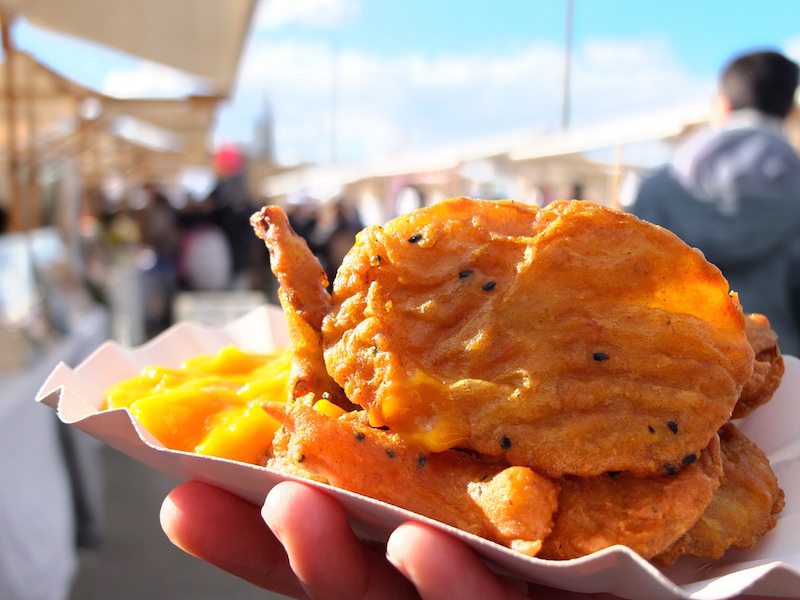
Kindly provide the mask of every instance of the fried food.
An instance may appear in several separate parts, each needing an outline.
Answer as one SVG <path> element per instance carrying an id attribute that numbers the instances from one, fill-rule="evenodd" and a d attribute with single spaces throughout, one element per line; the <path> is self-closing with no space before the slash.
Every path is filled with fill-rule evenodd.
<path id="1" fill-rule="evenodd" d="M 324 317 L 330 309 L 330 297 L 327 291 L 328 281 L 324 270 L 303 239 L 293 231 L 283 210 L 275 206 L 265 206 L 251 217 L 250 222 L 257 236 L 265 242 L 270 254 L 270 266 L 279 283 L 279 299 L 286 315 L 293 356 L 290 380 L 290 399 L 295 399 L 313 392 L 318 398 L 325 394 L 335 404 L 345 407 L 351 407 L 340 386 L 333 381 L 325 369 L 322 351 L 321 325 Z"/>
<path id="2" fill-rule="evenodd" d="M 708 505 L 720 484 L 722 469 L 718 439 L 715 435 L 710 445 L 697 457 L 693 455 L 685 458 L 688 466 L 674 475 L 663 475 L 655 477 L 637 477 L 629 473 L 612 473 L 590 478 L 567 477 L 560 481 L 561 489 L 552 533 L 545 541 L 540 557 L 554 559 L 576 558 L 616 544 L 626 545 L 644 557 L 649 558 L 664 551 L 694 524 Z"/>
<path id="3" fill-rule="evenodd" d="M 502 544 L 532 556 L 537 553 L 550 530 L 558 492 L 557 484 L 525 467 L 510 467 L 501 461 L 481 458 L 462 452 L 452 451 L 436 454 L 424 454 L 395 434 L 369 427 L 362 417 L 363 411 L 348 413 L 338 418 L 331 418 L 307 406 L 307 402 L 297 402 L 290 406 L 285 416 L 277 409 L 270 410 L 273 417 L 284 420 L 284 426 L 277 434 L 273 445 L 275 456 L 267 465 L 280 471 L 312 479 L 396 505 Z"/>
<path id="4" fill-rule="evenodd" d="M 784 495 L 764 453 L 732 424 L 726 424 L 720 431 L 722 464 L 723 472 L 721 486 L 700 518 L 691 529 L 664 552 L 655 557 L 656 562 L 665 566 L 671 564 L 680 556 L 686 555 L 707 559 L 718 559 L 730 548 L 751 548 L 759 539 L 776 525 L 776 516 L 784 507 Z"/>
<path id="5" fill-rule="evenodd" d="M 783 358 L 779 349 L 777 335 L 771 327 L 769 321 L 766 316 L 759 314 L 748 314 L 746 318 L 746 334 L 749 342 L 753 348 L 755 357 L 753 373 L 750 379 L 744 386 L 740 397 L 733 411 L 732 418 L 741 418 L 746 416 L 769 400 L 777 389 L 784 373 L 785 368 Z"/>
<path id="6" fill-rule="evenodd" d="M 668 231 L 590 202 L 555 202 L 542 209 L 508 201 L 489 202 L 459 198 L 428 207 L 362 231 L 335 278 L 331 312 L 324 318 L 322 330 L 327 370 L 351 401 L 365 408 L 372 426 L 386 426 L 412 444 L 434 453 L 458 446 L 557 478 L 569 474 L 589 477 L 626 470 L 639 477 L 680 470 L 684 457 L 700 454 L 728 418 L 753 370 L 753 351 L 747 340 L 741 307 L 718 269 Z"/>
<path id="7" fill-rule="evenodd" d="M 266 405 L 267 413 L 282 423 L 273 442 L 269 467 L 394 504 L 531 555 L 554 559 L 575 558 L 619 543 L 646 557 L 668 562 L 682 554 L 715 555 L 732 546 L 744 547 L 772 527 L 784 499 L 764 456 L 724 423 L 763 404 L 776 389 L 784 368 L 774 334 L 763 316 L 746 317 L 719 270 L 669 232 L 628 215 L 587 202 L 556 202 L 542 209 L 508 201 L 489 202 L 459 198 L 422 209 L 360 233 L 336 276 L 332 297 L 320 265 L 277 207 L 266 207 L 251 220 L 270 250 L 293 345 L 291 392 L 286 406 Z M 749 510 L 756 515 L 756 523 L 745 523 Z"/>

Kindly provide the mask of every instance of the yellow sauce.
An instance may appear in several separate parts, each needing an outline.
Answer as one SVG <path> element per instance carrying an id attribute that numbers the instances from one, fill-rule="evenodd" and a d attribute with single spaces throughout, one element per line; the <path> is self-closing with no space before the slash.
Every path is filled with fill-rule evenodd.
<path id="1" fill-rule="evenodd" d="M 105 391 L 105 409 L 127 408 L 144 428 L 168 448 L 231 459 L 261 465 L 271 449 L 273 437 L 280 424 L 262 409 L 265 404 L 286 404 L 291 356 L 288 349 L 269 354 L 247 353 L 233 346 L 226 346 L 214 355 L 199 355 L 188 360 L 177 370 L 157 366 L 147 367 L 134 377 L 116 384 Z"/>
<path id="2" fill-rule="evenodd" d="M 404 379 L 398 378 L 388 384 L 386 394 L 381 404 L 369 411 L 370 424 L 376 427 L 387 425 L 406 440 L 427 452 L 441 452 L 457 446 L 467 441 L 469 432 L 468 424 L 462 411 L 448 402 L 449 390 L 447 386 L 421 369 L 416 368 L 410 376 Z"/>

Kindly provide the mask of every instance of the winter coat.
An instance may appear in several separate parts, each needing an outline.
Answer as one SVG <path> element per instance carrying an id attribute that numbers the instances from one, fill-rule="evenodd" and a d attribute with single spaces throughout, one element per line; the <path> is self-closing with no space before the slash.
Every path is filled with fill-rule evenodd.
<path id="1" fill-rule="evenodd" d="M 707 259 L 720 269 L 739 298 L 745 311 L 765 314 L 779 337 L 779 345 L 785 354 L 800 355 L 796 300 L 792 299 L 792 289 L 798 289 L 800 258 L 800 158 L 783 134 L 779 122 L 750 111 L 739 111 L 723 128 L 702 130 L 677 150 L 671 163 L 644 179 L 629 210 L 639 217 L 671 230 L 690 245 L 701 250 Z"/>

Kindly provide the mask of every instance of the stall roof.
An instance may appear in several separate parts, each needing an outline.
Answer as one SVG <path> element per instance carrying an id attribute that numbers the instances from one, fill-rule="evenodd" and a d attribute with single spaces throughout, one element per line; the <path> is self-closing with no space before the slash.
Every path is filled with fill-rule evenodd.
<path id="1" fill-rule="evenodd" d="M 595 126 L 570 130 L 538 133 L 522 132 L 399 157 L 377 164 L 354 166 L 306 166 L 268 177 L 262 183 L 261 192 L 268 197 L 286 195 L 303 190 L 313 195 L 315 190 L 333 190 L 362 180 L 408 174 L 441 171 L 460 168 L 464 164 L 503 157 L 511 161 L 523 161 L 545 159 L 558 156 L 575 155 L 598 149 L 609 148 L 641 141 L 669 139 L 680 135 L 686 127 L 702 121 L 706 107 L 699 105 L 691 105 L 663 113 L 647 114 L 622 121 L 605 123 Z"/>
<path id="2" fill-rule="evenodd" d="M 157 99 L 145 98 L 121 99 L 105 95 L 83 86 L 44 65 L 27 53 L 17 51 L 15 69 L 16 95 L 20 103 L 17 124 L 17 138 L 22 147 L 29 145 L 30 125 L 35 124 L 38 146 L 65 136 L 75 129 L 80 103 L 90 101 L 95 104 L 93 119 L 99 121 L 95 129 L 104 129 L 137 145 L 159 151 L 182 152 L 192 162 L 201 161 L 206 150 L 206 141 L 215 118 L 216 110 L 222 98 L 215 96 L 190 96 L 183 98 Z M 5 111 L 7 76 L 3 67 L 0 71 L 0 111 Z M 6 128 L 0 128 L 0 157 L 6 149 L 8 132 Z M 26 118 L 30 110 L 34 113 L 32 119 Z"/>
<path id="3" fill-rule="evenodd" d="M 706 106 L 701 103 L 693 103 L 688 105 L 661 112 L 628 117 L 622 120 L 605 122 L 594 126 L 533 136 L 523 145 L 508 150 L 510 160 L 530 160 L 585 152 L 651 140 L 678 138 L 690 126 L 704 121 L 708 111 Z"/>
<path id="4" fill-rule="evenodd" d="M 143 58 L 173 67 L 209 80 L 214 94 L 228 95 L 232 90 L 244 44 L 257 2 L 252 0 L 0 0 L 0 8 L 10 14 L 20 16 L 37 26 L 104 45 Z"/>

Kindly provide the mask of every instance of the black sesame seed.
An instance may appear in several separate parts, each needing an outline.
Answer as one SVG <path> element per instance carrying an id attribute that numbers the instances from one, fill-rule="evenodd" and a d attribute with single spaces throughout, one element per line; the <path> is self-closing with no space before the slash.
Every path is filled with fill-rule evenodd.
<path id="1" fill-rule="evenodd" d="M 386 449 L 386 453 L 389 458 L 395 458 L 396 454 L 394 450 L 392 449 Z"/>
<path id="2" fill-rule="evenodd" d="M 486 481 L 489 477 L 489 474 L 486 474 L 482 476 L 479 481 L 484 482 L 482 481 Z"/>
<path id="3" fill-rule="evenodd" d="M 593 360 L 598 361 L 605 361 L 610 359 L 609 355 L 603 352 L 594 352 L 592 355 Z"/>
<path id="4" fill-rule="evenodd" d="M 652 425 L 648 425 L 648 431 L 652 434 L 656 433 L 655 432 L 655 428 Z"/>
<path id="5" fill-rule="evenodd" d="M 390 429 L 389 426 L 380 426 L 375 428 L 375 429 L 382 431 L 387 431 Z"/>
<path id="6" fill-rule="evenodd" d="M 377 346 L 373 346 L 372 345 L 371 350 L 373 356 L 377 356 L 379 350 Z"/>
<path id="7" fill-rule="evenodd" d="M 365 434 L 362 432 L 357 432 L 355 435 L 356 442 L 357 441 L 363 441 L 365 438 Z"/>
<path id="8" fill-rule="evenodd" d="M 678 469 L 673 465 L 668 463 L 666 463 L 662 465 L 662 466 L 664 470 L 667 475 L 674 475 L 678 473 Z"/>
<path id="9" fill-rule="evenodd" d="M 468 277 L 473 274 L 474 271 L 471 269 L 467 269 L 460 271 L 458 274 L 459 278 L 463 279 Z"/>
<path id="10" fill-rule="evenodd" d="M 419 455 L 417 458 L 417 466 L 418 468 L 422 468 L 425 466 L 426 462 L 426 457 L 423 455 Z"/>
<path id="11" fill-rule="evenodd" d="M 305 456 L 306 455 L 302 454 L 297 458 L 297 462 L 300 463 L 304 462 L 305 458 Z"/>
<path id="12" fill-rule="evenodd" d="M 503 450 L 508 450 L 512 447 L 512 443 L 511 439 L 507 436 L 503 434 L 500 441 L 500 445 Z"/>
<path id="13" fill-rule="evenodd" d="M 608 471 L 607 473 L 610 478 L 614 479 L 622 472 L 620 471 Z"/>
<path id="14" fill-rule="evenodd" d="M 370 259 L 370 264 L 375 265 L 379 265 L 382 261 L 382 256 L 378 255 L 374 256 Z"/>
<path id="15" fill-rule="evenodd" d="M 411 243 L 415 243 L 419 242 L 422 238 L 422 234 L 418 233 L 414 234 L 408 238 L 408 242 Z"/>
<path id="16" fill-rule="evenodd" d="M 695 462 L 696 462 L 697 458 L 696 454 L 689 454 L 682 459 L 682 464 L 687 465 L 689 465 Z"/>
<path id="17" fill-rule="evenodd" d="M 489 291 L 493 290 L 496 286 L 496 281 L 490 281 L 482 285 L 482 289 L 485 291 Z"/>
<path id="18" fill-rule="evenodd" d="M 678 424 L 674 421 L 671 420 L 667 422 L 667 427 L 671 430 L 673 434 L 677 434 L 678 430 Z"/>

